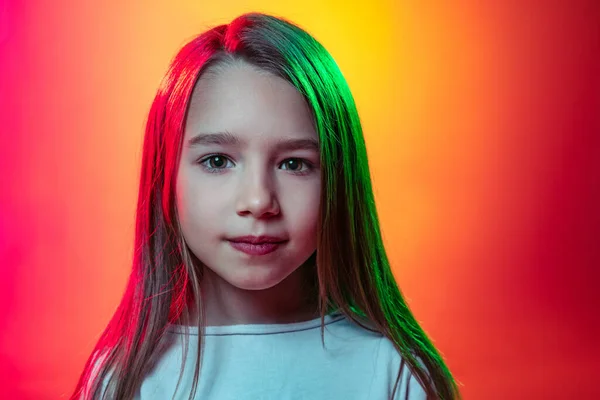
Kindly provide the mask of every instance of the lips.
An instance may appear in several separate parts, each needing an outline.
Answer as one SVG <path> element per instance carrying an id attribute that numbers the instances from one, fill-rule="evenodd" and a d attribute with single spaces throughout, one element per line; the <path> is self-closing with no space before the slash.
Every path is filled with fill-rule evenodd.
<path id="1" fill-rule="evenodd" d="M 253 236 L 247 235 L 249 236 L 242 236 L 228 239 L 229 241 L 239 243 L 259 244 L 276 243 L 281 243 L 287 240 L 280 236 L 263 235 L 259 236 Z"/>
<path id="2" fill-rule="evenodd" d="M 277 250 L 283 242 L 275 243 L 257 243 L 239 242 L 235 242 L 230 240 L 229 242 L 233 248 L 241 252 L 254 256 L 259 256 L 268 254 L 273 252 Z"/>

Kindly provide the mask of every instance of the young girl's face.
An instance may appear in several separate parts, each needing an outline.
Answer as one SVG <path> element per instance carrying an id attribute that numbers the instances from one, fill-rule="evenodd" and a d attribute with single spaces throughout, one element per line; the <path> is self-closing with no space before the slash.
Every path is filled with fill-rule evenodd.
<path id="1" fill-rule="evenodd" d="M 177 180 L 177 204 L 179 216 L 186 243 L 198 259 L 226 283 L 241 289 L 261 290 L 273 287 L 292 274 L 316 249 L 319 204 L 321 187 L 318 142 L 310 111 L 302 95 L 287 81 L 256 69 L 244 63 L 239 63 L 202 75 L 193 93 L 186 125 Z M 246 235 L 257 236 L 266 235 L 280 237 L 284 242 L 269 254 L 251 255 L 234 247 L 231 239 Z"/>

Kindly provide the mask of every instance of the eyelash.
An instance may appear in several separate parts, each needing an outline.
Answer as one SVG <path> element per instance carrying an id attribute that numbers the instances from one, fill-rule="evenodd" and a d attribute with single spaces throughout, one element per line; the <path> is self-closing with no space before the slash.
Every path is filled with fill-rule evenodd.
<path id="1" fill-rule="evenodd" d="M 227 161 L 231 161 L 228 157 L 222 154 L 213 154 L 204 158 L 198 162 L 206 172 L 211 173 L 220 173 L 227 168 L 223 167 L 219 168 L 214 168 L 207 165 L 207 162 L 216 157 L 222 157 Z M 284 160 L 281 164 L 282 165 L 286 162 L 292 160 L 300 161 L 300 163 L 308 167 L 306 171 L 289 171 L 293 173 L 292 174 L 301 176 L 306 175 L 312 171 L 314 167 L 313 164 L 306 160 L 301 158 L 295 158 L 291 157 Z"/>

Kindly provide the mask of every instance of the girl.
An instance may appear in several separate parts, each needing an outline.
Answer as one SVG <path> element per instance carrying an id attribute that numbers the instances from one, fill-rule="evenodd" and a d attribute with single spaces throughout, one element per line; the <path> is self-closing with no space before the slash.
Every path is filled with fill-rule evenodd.
<path id="1" fill-rule="evenodd" d="M 133 270 L 121 303 L 87 363 L 72 399 L 345 399 L 457 399 L 457 387 L 446 365 L 407 307 L 393 277 L 380 234 L 362 130 L 350 89 L 331 56 L 312 36 L 288 21 L 254 12 L 209 30 L 191 41 L 174 58 L 151 107 L 146 128 L 137 214 Z"/>

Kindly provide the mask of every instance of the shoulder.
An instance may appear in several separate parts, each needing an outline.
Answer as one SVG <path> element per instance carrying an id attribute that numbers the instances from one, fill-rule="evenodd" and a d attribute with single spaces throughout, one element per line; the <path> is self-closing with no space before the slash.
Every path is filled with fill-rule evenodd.
<path id="1" fill-rule="evenodd" d="M 407 360 L 401 354 L 395 347 L 392 341 L 382 334 L 368 321 L 361 321 L 365 326 L 360 326 L 347 318 L 330 326 L 338 338 L 350 339 L 354 349 L 370 350 L 370 355 L 364 354 L 365 361 L 372 360 L 378 383 L 387 394 L 386 398 L 396 400 L 427 400 L 427 394 Z M 394 391 L 394 386 L 399 375 L 398 385 Z M 422 361 L 417 357 L 417 361 L 424 368 Z"/>
<path id="2" fill-rule="evenodd" d="M 92 354 L 90 364 L 90 368 L 86 374 L 85 381 L 81 395 L 78 399 L 83 400 L 91 399 L 92 393 L 94 389 L 94 384 L 98 377 L 101 371 L 102 367 L 105 362 L 108 355 L 108 350 L 104 351 L 97 350 Z M 101 389 L 100 394 L 103 395 L 106 390 L 110 376 L 111 375 L 107 373 L 101 385 Z"/>
<path id="3" fill-rule="evenodd" d="M 379 354 L 378 358 L 380 362 L 380 368 L 384 368 L 390 385 L 389 393 L 394 393 L 393 400 L 426 400 L 427 396 L 426 392 L 414 373 L 413 368 L 397 349 L 395 348 L 393 342 L 383 335 L 380 340 Z M 394 386 L 399 376 L 398 384 L 394 392 Z M 422 362 L 418 357 L 416 362 Z"/>

